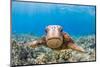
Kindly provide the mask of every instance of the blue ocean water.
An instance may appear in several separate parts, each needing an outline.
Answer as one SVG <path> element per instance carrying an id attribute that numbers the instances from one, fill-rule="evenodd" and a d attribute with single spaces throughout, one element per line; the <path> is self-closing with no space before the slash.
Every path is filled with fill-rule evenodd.
<path id="1" fill-rule="evenodd" d="M 49 25 L 61 25 L 63 28 L 63 30 L 71 35 L 84 35 L 95 34 L 95 23 L 96 25 L 95 18 L 96 20 L 95 11 L 96 7 L 94 6 L 90 6 L 76 5 L 60 4 L 43 3 L 27 2 L 19 2 L 13 1 L 12 4 L 12 33 L 19 33 L 17 34 L 24 33 L 32 33 L 39 36 L 43 35 L 46 32 L 44 31 L 46 26 Z"/>

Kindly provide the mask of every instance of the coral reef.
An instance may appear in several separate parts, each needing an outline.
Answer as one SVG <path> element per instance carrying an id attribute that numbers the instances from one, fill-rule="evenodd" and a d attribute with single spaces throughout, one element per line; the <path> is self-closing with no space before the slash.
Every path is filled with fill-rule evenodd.
<path id="1" fill-rule="evenodd" d="M 95 50 L 96 45 L 95 40 L 95 35 L 93 35 L 81 36 L 75 39 L 74 38 L 75 43 L 85 49 L 86 52 L 84 53 L 78 52 L 71 49 L 58 50 L 54 50 L 45 46 L 42 45 L 38 47 L 34 48 L 28 47 L 30 46 L 25 46 L 24 44 L 28 42 L 30 42 L 36 39 L 40 38 L 41 37 L 37 37 L 32 35 L 14 35 L 12 36 L 11 47 L 12 45 L 11 52 L 11 62 L 12 66 L 15 65 L 23 65 L 38 64 L 50 64 L 54 63 L 73 62 L 88 61 L 93 61 L 97 60 L 94 58 L 96 57 Z"/>

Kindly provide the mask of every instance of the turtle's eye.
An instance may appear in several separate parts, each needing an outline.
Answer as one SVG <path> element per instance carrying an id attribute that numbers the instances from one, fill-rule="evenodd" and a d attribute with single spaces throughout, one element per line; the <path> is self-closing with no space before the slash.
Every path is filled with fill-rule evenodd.
<path id="1" fill-rule="evenodd" d="M 47 28 L 46 26 L 45 31 L 47 33 L 48 26 Z"/>
<path id="2" fill-rule="evenodd" d="M 45 29 L 46 34 L 47 33 L 47 29 Z"/>
<path id="3" fill-rule="evenodd" d="M 63 30 L 64 29 L 61 29 L 61 33 Z"/>
<path id="4" fill-rule="evenodd" d="M 60 29 L 61 33 L 63 30 L 63 28 L 61 26 Z"/>
<path id="5" fill-rule="evenodd" d="M 47 26 L 45 29 L 46 34 L 49 30 L 49 28 Z"/>

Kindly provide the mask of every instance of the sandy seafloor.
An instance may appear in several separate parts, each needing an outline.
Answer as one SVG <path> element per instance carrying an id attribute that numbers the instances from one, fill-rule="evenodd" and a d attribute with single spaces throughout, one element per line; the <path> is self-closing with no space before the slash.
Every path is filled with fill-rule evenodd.
<path id="1" fill-rule="evenodd" d="M 95 36 L 94 34 L 90 35 L 86 35 L 77 37 L 73 36 L 72 37 L 75 43 L 79 46 L 85 49 L 85 53 L 80 53 L 82 52 L 75 51 L 71 49 L 69 49 L 57 51 L 42 45 L 38 47 L 34 48 L 27 46 L 23 45 L 29 42 L 33 42 L 32 41 L 40 38 L 42 37 L 38 37 L 30 34 L 25 34 L 17 35 L 13 34 L 11 38 L 11 62 L 12 66 L 17 65 L 28 65 L 45 64 L 60 63 L 78 62 L 85 61 L 95 61 L 96 59 L 96 41 Z"/>

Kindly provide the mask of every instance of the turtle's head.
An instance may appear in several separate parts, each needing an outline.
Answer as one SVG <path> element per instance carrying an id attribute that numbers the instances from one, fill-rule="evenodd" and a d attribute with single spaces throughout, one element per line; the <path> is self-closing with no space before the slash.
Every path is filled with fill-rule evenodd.
<path id="1" fill-rule="evenodd" d="M 62 27 L 58 25 L 49 25 L 48 27 L 47 25 L 45 32 L 46 30 L 46 38 L 47 46 L 51 48 L 57 48 L 61 46 L 63 42 L 62 29 Z"/>

